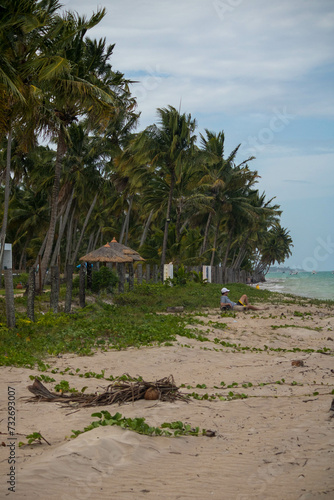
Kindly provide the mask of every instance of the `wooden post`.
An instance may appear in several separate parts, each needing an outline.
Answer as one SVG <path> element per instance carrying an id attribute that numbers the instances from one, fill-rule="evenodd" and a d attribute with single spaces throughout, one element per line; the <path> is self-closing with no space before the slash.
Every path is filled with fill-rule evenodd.
<path id="1" fill-rule="evenodd" d="M 12 273 L 12 269 L 5 269 L 4 272 L 5 292 L 6 308 L 7 328 L 15 328 L 15 313 L 14 296 L 13 277 Z"/>
<path id="2" fill-rule="evenodd" d="M 142 283 L 143 279 L 142 264 L 140 263 L 138 263 L 137 268 L 137 282 L 140 286 Z"/>
<path id="3" fill-rule="evenodd" d="M 27 314 L 28 318 L 32 321 L 35 321 L 34 314 L 34 305 L 35 291 L 36 285 L 35 272 L 35 268 L 31 268 L 29 272 L 28 290 L 27 303 Z"/>
<path id="4" fill-rule="evenodd" d="M 146 282 L 148 283 L 150 280 L 150 264 L 146 264 Z"/>
<path id="5" fill-rule="evenodd" d="M 153 269 L 153 281 L 155 284 L 158 283 L 158 265 L 156 264 L 154 264 Z"/>
<path id="6" fill-rule="evenodd" d="M 129 263 L 128 265 L 129 279 L 129 290 L 133 290 L 134 286 L 134 268 L 133 263 Z"/>
<path id="7" fill-rule="evenodd" d="M 124 263 L 118 263 L 117 266 L 117 271 L 119 280 L 118 285 L 118 289 L 119 293 L 123 293 L 124 292 L 125 276 L 125 267 Z"/>
<path id="8" fill-rule="evenodd" d="M 50 304 L 50 308 L 54 313 L 58 313 L 59 290 L 59 267 L 57 266 L 52 266 L 51 269 L 51 283 Z"/>
<path id="9" fill-rule="evenodd" d="M 216 283 L 216 266 L 211 266 L 211 283 Z"/>
<path id="10" fill-rule="evenodd" d="M 70 313 L 71 311 L 72 290 L 73 276 L 73 270 L 74 266 L 71 264 L 67 264 L 66 267 L 66 286 L 65 307 L 65 313 Z"/>
<path id="11" fill-rule="evenodd" d="M 241 283 L 246 283 L 246 272 L 245 270 L 241 270 L 239 274 L 239 279 Z"/>
<path id="12" fill-rule="evenodd" d="M 87 262 L 87 289 L 92 290 L 92 264 Z"/>
<path id="13" fill-rule="evenodd" d="M 84 263 L 80 265 L 79 280 L 79 306 L 82 308 L 86 307 L 85 306 L 85 286 L 86 268 Z"/>
<path id="14" fill-rule="evenodd" d="M 233 272 L 231 268 L 226 268 L 226 282 L 228 283 L 232 283 L 233 281 Z"/>

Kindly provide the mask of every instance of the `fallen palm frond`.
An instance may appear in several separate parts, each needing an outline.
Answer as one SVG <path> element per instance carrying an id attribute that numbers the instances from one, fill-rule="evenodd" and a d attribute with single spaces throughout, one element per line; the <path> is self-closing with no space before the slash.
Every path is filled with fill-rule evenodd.
<path id="1" fill-rule="evenodd" d="M 116 403 L 121 404 L 136 401 L 140 399 L 157 399 L 163 401 L 173 402 L 178 399 L 184 401 L 189 402 L 188 398 L 179 392 L 179 388 L 176 386 L 172 374 L 155 382 L 146 382 L 141 379 L 132 379 L 136 382 L 125 382 L 117 379 L 110 384 L 103 393 L 87 394 L 80 393 L 62 394 L 51 392 L 37 379 L 34 380 L 33 384 L 27 387 L 29 391 L 36 396 L 27 400 L 30 402 L 37 402 L 41 401 L 50 402 L 59 402 L 67 404 L 71 404 L 76 403 L 76 406 L 84 407 L 110 405 Z"/>

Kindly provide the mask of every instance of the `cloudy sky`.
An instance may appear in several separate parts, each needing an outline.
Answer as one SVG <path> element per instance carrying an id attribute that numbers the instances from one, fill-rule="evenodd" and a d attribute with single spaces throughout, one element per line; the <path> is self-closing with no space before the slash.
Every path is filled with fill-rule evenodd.
<path id="1" fill-rule="evenodd" d="M 88 34 L 92 38 L 106 38 L 107 44 L 116 43 L 111 61 L 114 69 L 123 72 L 127 78 L 138 81 L 132 87 L 132 94 L 136 96 L 141 117 L 138 131 L 157 120 L 156 108 L 171 105 L 193 116 L 198 122 L 198 134 L 206 128 L 216 132 L 225 130 L 226 154 L 242 143 L 237 159 L 241 162 L 251 155 L 256 157 L 249 166 L 260 173 L 259 190 L 266 192 L 268 198 L 274 197 L 283 210 L 282 225 L 289 229 L 294 242 L 293 255 L 286 263 L 292 267 L 300 267 L 309 270 L 334 270 L 334 24 L 334 0 L 189 0 L 102 0 L 100 4 L 92 0 L 63 0 L 63 8 L 90 16 L 97 8 L 106 7 L 107 14 L 102 22 Z"/>

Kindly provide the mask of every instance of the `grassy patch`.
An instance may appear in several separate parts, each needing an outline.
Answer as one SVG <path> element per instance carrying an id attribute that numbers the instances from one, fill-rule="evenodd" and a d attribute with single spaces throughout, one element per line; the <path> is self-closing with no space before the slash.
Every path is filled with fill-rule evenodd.
<path id="1" fill-rule="evenodd" d="M 103 302 L 100 296 L 87 293 L 87 303 L 92 302 L 83 309 L 75 308 L 71 314 L 59 313 L 55 314 L 49 311 L 49 293 L 36 297 L 35 306 L 36 322 L 31 322 L 26 315 L 27 297 L 15 298 L 16 316 L 16 328 L 9 330 L 6 326 L 5 301 L 0 299 L 0 365 L 11 366 L 11 365 L 33 367 L 37 365 L 40 370 L 45 370 L 44 360 L 47 356 L 73 352 L 82 355 L 93 355 L 96 349 L 125 349 L 130 346 L 137 347 L 152 345 L 172 345 L 177 335 L 204 341 L 209 339 L 196 329 L 196 324 L 203 325 L 197 314 L 206 315 L 208 309 L 215 309 L 220 316 L 219 304 L 221 284 L 209 284 L 205 286 L 192 282 L 184 286 L 168 286 L 161 284 L 147 284 L 136 286 L 134 290 L 107 296 L 113 300 L 114 306 Z M 237 300 L 243 293 L 247 293 L 252 303 L 282 303 L 281 295 L 239 284 L 228 284 L 231 298 Z M 165 314 L 167 307 L 184 306 L 184 314 Z M 210 322 L 210 327 L 225 329 L 226 325 Z M 60 298 L 65 295 L 65 287 L 61 286 Z M 194 325 L 193 330 L 186 327 L 190 325 Z M 237 347 L 231 344 L 223 347 Z M 73 296 L 74 304 L 77 298 Z"/>

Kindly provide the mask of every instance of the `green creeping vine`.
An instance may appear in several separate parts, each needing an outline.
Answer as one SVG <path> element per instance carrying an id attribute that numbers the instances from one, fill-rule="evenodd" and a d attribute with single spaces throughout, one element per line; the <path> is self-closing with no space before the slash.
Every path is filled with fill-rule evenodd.
<path id="1" fill-rule="evenodd" d="M 202 435 L 206 435 L 207 430 L 203 429 L 200 433 L 199 427 L 193 428 L 188 424 L 184 424 L 183 422 L 179 421 L 169 423 L 167 422 L 163 423 L 160 427 L 156 427 L 150 426 L 145 422 L 145 418 L 125 418 L 118 412 L 114 415 L 112 417 L 108 411 L 100 411 L 102 412 L 92 414 L 91 417 L 97 417 L 99 420 L 92 422 L 91 424 L 84 428 L 84 431 L 76 430 L 72 430 L 71 438 L 74 438 L 83 433 L 91 430 L 100 426 L 115 425 L 134 431 L 140 434 L 160 436 L 168 436 L 191 435 L 195 436 Z M 166 430 L 165 429 L 173 430 L 173 432 Z"/>
<path id="2" fill-rule="evenodd" d="M 319 332 L 322 331 L 322 327 L 315 327 L 303 326 L 291 324 L 285 324 L 283 325 L 271 325 L 271 328 L 275 330 L 275 329 L 284 328 L 300 328 Z"/>
<path id="3" fill-rule="evenodd" d="M 274 348 L 264 345 L 263 349 L 254 347 L 245 346 L 241 346 L 241 344 L 232 343 L 216 338 L 213 340 L 214 344 L 219 344 L 225 347 L 231 348 L 238 352 L 241 351 L 264 352 L 268 351 L 277 352 L 298 352 L 315 353 L 313 352 L 320 353 L 331 353 L 331 349 L 324 347 L 320 349 L 315 350 L 310 348 L 306 349 L 297 348 L 297 347 L 291 349 L 281 348 Z"/>
<path id="4" fill-rule="evenodd" d="M 19 447 L 35 443 L 42 444 L 42 440 L 46 442 L 49 445 L 51 445 L 41 434 L 40 432 L 34 432 L 31 434 L 26 436 L 27 440 L 28 438 L 28 443 L 19 442 Z"/>

